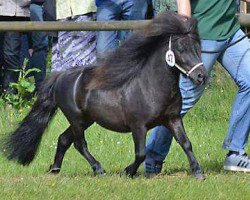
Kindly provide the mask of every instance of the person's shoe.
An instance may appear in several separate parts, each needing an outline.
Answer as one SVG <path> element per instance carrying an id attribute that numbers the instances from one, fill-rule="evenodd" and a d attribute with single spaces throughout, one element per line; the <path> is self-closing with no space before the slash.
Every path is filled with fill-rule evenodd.
<path id="1" fill-rule="evenodd" d="M 163 162 L 164 161 L 154 161 L 152 160 L 148 161 L 146 160 L 144 164 L 144 169 L 146 178 L 147 177 L 152 177 L 161 173 Z"/>
<path id="2" fill-rule="evenodd" d="M 226 157 L 224 163 L 224 170 L 233 171 L 239 171 L 246 172 L 250 172 L 250 158 L 249 160 L 247 153 L 241 154 L 237 152 L 233 152 L 235 153 L 229 153 Z"/>

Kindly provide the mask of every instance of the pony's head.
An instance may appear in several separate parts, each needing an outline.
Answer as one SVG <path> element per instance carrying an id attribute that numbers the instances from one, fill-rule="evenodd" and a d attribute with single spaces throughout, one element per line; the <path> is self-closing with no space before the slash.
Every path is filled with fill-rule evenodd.
<path id="1" fill-rule="evenodd" d="M 206 81 L 207 77 L 207 72 L 202 62 L 201 57 L 201 48 L 199 36 L 197 26 L 197 20 L 194 18 L 185 17 L 172 12 L 164 12 L 155 18 L 152 22 L 145 30 L 145 34 L 149 37 L 162 37 L 162 40 L 165 45 L 166 58 L 166 62 L 168 66 L 173 68 L 177 68 L 183 73 L 191 79 L 194 83 L 198 85 L 202 84 Z"/>
<path id="2" fill-rule="evenodd" d="M 183 35 L 180 37 L 173 36 L 173 41 L 171 41 L 172 37 L 169 38 L 169 44 L 170 44 L 176 58 L 175 65 L 179 70 L 192 80 L 195 84 L 199 85 L 204 83 L 207 79 L 207 72 L 202 62 L 201 55 L 201 48 L 200 41 L 197 29 L 197 20 L 193 18 L 184 18 L 183 31 Z"/>

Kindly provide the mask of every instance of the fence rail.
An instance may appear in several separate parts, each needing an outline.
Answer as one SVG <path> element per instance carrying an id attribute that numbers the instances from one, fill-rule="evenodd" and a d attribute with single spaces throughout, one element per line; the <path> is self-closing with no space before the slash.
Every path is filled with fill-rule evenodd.
<path id="1" fill-rule="evenodd" d="M 0 22 L 0 32 L 11 31 L 29 32 L 30 31 L 44 31 L 48 32 L 53 31 L 79 31 L 83 30 L 88 31 L 99 31 L 103 30 L 105 31 L 118 30 L 122 30 L 139 29 L 143 27 L 148 24 L 151 20 L 136 20 L 134 21 L 113 21 L 105 22 L 101 21 L 75 22 L 37 22 L 25 21 L 19 22 L 21 21 L 3 22 L 5 21 Z M 238 16 L 240 22 L 242 26 L 246 27 L 250 27 L 250 14 L 239 14 Z"/>
<path id="2" fill-rule="evenodd" d="M 108 30 L 106 31 L 113 30 L 122 30 L 137 29 L 141 28 L 150 22 L 150 20 L 142 20 L 136 21 L 138 20 L 134 21 L 112 21 L 108 22 L 98 21 L 74 22 L 58 22 L 54 21 L 46 22 L 33 22 L 29 21 L 15 22 L 17 21 L 9 22 L 0 22 L 0 31 L 20 31 L 24 32 L 33 31 L 80 31 L 82 30 L 87 31 Z"/>
<path id="3" fill-rule="evenodd" d="M 239 14 L 238 16 L 240 24 L 244 27 L 250 28 L 250 14 Z"/>

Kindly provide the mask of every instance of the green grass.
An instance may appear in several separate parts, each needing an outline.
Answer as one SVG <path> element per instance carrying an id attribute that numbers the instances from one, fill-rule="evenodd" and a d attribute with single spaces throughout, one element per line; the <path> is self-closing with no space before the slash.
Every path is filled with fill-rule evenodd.
<path id="1" fill-rule="evenodd" d="M 205 181 L 196 180 L 192 177 L 186 156 L 182 150 L 176 142 L 173 143 L 170 153 L 165 162 L 162 174 L 154 178 L 150 179 L 144 178 L 143 173 L 143 166 L 139 170 L 139 176 L 133 179 L 128 178 L 124 176 L 120 176 L 120 172 L 133 160 L 133 146 L 132 139 L 130 134 L 117 134 L 94 125 L 88 130 L 86 135 L 90 151 L 102 164 L 107 171 L 107 175 L 94 177 L 91 168 L 87 163 L 76 151 L 73 147 L 70 148 L 65 157 L 61 173 L 57 176 L 46 174 L 46 171 L 52 162 L 54 157 L 57 139 L 60 133 L 65 130 L 68 124 L 66 120 L 59 111 L 43 138 L 38 155 L 30 166 L 23 167 L 11 162 L 0 156 L 0 199 L 104 199 L 233 199 L 250 199 L 250 175 L 245 173 L 235 173 L 223 171 L 222 166 L 226 152 L 221 147 L 225 135 L 227 131 L 230 112 L 236 90 L 235 86 L 226 74 L 221 69 L 217 68 L 212 83 L 210 83 L 203 96 L 196 106 L 187 115 L 184 120 L 187 133 L 192 143 L 195 154 L 207 177 Z M 0 127 L 2 136 L 15 128 L 17 124 L 25 115 L 28 110 L 15 111 L 10 108 L 0 108 Z M 248 147 L 246 150 L 250 152 Z"/>

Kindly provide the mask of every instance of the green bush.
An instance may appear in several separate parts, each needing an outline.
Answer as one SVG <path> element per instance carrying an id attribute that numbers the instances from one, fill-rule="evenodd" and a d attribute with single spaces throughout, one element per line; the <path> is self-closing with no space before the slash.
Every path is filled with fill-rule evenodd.
<path id="1" fill-rule="evenodd" d="M 24 107 L 30 106 L 34 102 L 34 98 L 35 84 L 33 76 L 31 76 L 31 74 L 40 72 L 40 70 L 36 68 L 29 69 L 25 68 L 27 67 L 27 61 L 26 61 L 23 68 L 21 69 L 14 70 L 12 71 L 19 72 L 19 77 L 17 82 L 15 83 L 10 83 L 9 87 L 15 91 L 14 93 L 5 93 L 3 94 L 1 99 L 0 100 L 0 106 L 4 106 L 7 104 L 12 106 L 16 109 L 20 109 Z"/>

